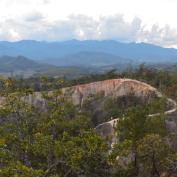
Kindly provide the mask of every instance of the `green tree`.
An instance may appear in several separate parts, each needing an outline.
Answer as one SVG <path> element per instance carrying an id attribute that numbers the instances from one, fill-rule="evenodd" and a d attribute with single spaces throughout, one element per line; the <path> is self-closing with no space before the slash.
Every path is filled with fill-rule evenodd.
<path id="1" fill-rule="evenodd" d="M 148 112 L 148 110 L 147 109 L 140 106 L 129 109 L 128 111 L 124 116 L 119 122 L 117 128 L 117 135 L 119 139 L 119 142 L 125 143 L 123 142 L 129 140 L 127 141 L 131 142 L 131 152 L 129 152 L 134 154 L 134 158 L 133 162 L 134 166 L 135 174 L 138 175 L 138 156 L 137 152 L 138 142 L 141 138 L 143 138 L 146 133 L 146 123 Z"/>
<path id="2" fill-rule="evenodd" d="M 3 80 L 2 85 L 5 89 L 3 92 L 4 97 L 1 101 L 0 118 L 0 168 L 1 166 L 0 175 L 9 177 L 14 176 L 24 177 L 59 176 L 71 176 L 76 177 L 80 174 L 83 174 L 89 177 L 92 176 L 105 176 L 108 172 L 108 165 L 106 160 L 107 150 L 107 146 L 91 127 L 88 119 L 84 115 L 77 113 L 70 99 L 59 90 L 51 91 L 53 92 L 34 93 L 29 90 L 22 89 L 13 91 L 12 87 L 6 83 L 6 80 Z M 38 96 L 42 104 L 36 105 L 30 100 L 31 96 Z"/>
<path id="3" fill-rule="evenodd" d="M 167 143 L 165 143 L 163 139 L 157 134 L 147 134 L 141 141 L 140 139 L 138 147 L 139 163 L 143 166 L 140 168 L 142 168 L 141 172 L 142 176 L 147 177 L 160 177 L 164 172 L 164 174 L 169 172 L 169 166 L 172 165 L 172 161 L 174 164 L 174 159 L 176 155 L 175 153 L 170 147 Z"/>

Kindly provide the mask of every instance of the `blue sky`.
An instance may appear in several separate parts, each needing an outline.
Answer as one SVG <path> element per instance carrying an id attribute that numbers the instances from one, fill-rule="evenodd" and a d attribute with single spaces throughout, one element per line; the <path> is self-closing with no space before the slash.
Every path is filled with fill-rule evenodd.
<path id="1" fill-rule="evenodd" d="M 0 40 L 4 40 L 15 41 L 25 39 L 45 40 L 52 41 L 57 41 L 73 39 L 73 38 L 82 40 L 89 39 L 96 39 L 100 40 L 107 39 L 113 39 L 126 42 L 146 42 L 168 47 L 177 47 L 177 25 L 176 21 L 177 17 L 177 0 L 0 0 Z"/>

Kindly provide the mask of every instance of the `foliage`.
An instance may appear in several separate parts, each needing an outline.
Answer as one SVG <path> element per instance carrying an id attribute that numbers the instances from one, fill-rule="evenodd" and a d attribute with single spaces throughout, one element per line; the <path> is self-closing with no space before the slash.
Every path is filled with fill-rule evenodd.
<path id="1" fill-rule="evenodd" d="M 146 177 L 175 176 L 177 164 L 177 154 L 175 150 L 175 145 L 172 145 L 167 141 L 176 142 L 176 134 L 169 135 L 166 129 L 166 116 L 163 114 L 166 109 L 166 98 L 144 104 L 138 99 L 131 95 L 117 99 L 108 99 L 104 101 L 101 94 L 91 96 L 82 106 L 86 109 L 80 113 L 67 96 L 63 94 L 60 88 L 82 83 L 113 78 L 122 78 L 126 77 L 146 81 L 161 90 L 169 96 L 175 98 L 176 93 L 171 91 L 175 91 L 177 82 L 176 75 L 165 71 L 159 71 L 147 68 L 143 65 L 135 70 L 128 70 L 120 74 L 113 71 L 100 75 L 92 75 L 73 80 L 64 80 L 53 78 L 43 77 L 39 78 L 19 79 L 11 78 L 5 79 L 1 77 L 0 82 L 0 176 L 7 177 L 68 177 L 76 177 L 80 176 L 89 177 L 105 177 L 109 176 L 116 177 L 134 177 L 139 176 Z M 112 117 L 114 118 L 121 117 L 115 130 L 117 135 L 118 143 L 114 145 L 113 149 L 108 149 L 107 142 L 96 134 L 93 124 L 97 124 L 103 121 L 107 121 Z M 40 97 L 41 104 L 37 105 L 31 99 L 31 95 Z M 97 122 L 93 122 L 92 115 L 96 115 L 99 110 L 103 116 L 98 118 Z M 156 116 L 151 117 L 147 116 L 157 112 L 157 109 L 160 114 Z M 33 91 L 41 91 L 37 96 Z M 94 112 L 96 106 L 100 105 L 99 109 Z"/>
<path id="2" fill-rule="evenodd" d="M 8 177 L 13 176 L 27 177 L 38 176 L 77 176 L 81 174 L 88 176 L 104 176 L 107 174 L 108 165 L 106 159 L 107 146 L 94 130 L 90 128 L 90 123 L 87 118 L 83 115 L 76 113 L 70 100 L 61 93 L 60 89 L 52 92 L 44 92 L 41 94 L 43 103 L 46 107 L 45 110 L 36 107 L 29 99 L 29 94 L 34 94 L 31 92 L 29 93 L 25 90 L 21 90 L 13 92 L 9 84 L 3 94 L 5 96 L 1 103 L 0 118 L 1 116 L 0 133 L 0 153 L 1 157 L 0 166 L 1 167 L 0 174 L 2 176 Z M 3 80 L 4 87 L 4 89 L 7 81 Z M 107 168 L 102 168 L 103 164 Z"/>
<path id="3" fill-rule="evenodd" d="M 138 176 L 140 173 L 142 177 L 153 177 L 160 176 L 164 173 L 174 175 L 176 171 L 171 169 L 167 168 L 170 164 L 176 164 L 175 160 L 176 152 L 171 148 L 169 143 L 167 143 L 166 138 L 167 134 L 164 115 L 162 114 L 158 116 L 150 117 L 148 116 L 151 111 L 152 107 L 155 103 L 147 105 L 145 108 L 140 106 L 129 109 L 127 113 L 124 116 L 119 122 L 116 129 L 119 141 L 117 145 L 114 145 L 113 152 L 110 156 L 111 160 L 114 164 L 114 168 L 115 170 L 114 175 L 125 177 L 128 176 Z M 157 102 L 158 107 L 163 108 L 163 102 L 159 102 L 162 104 L 160 107 Z"/>

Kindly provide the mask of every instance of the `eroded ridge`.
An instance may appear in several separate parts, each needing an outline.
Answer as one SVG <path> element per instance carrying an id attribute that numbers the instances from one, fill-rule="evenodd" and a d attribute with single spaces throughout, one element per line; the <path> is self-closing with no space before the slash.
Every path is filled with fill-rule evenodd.
<path id="1" fill-rule="evenodd" d="M 117 97 L 124 96 L 132 94 L 135 96 L 147 99 L 151 98 L 155 96 L 159 97 L 158 96 L 157 90 L 153 87 L 147 84 L 136 80 L 128 79 L 111 79 L 113 80 L 109 80 L 94 82 L 92 83 L 79 85 L 68 88 L 62 89 L 65 91 L 63 92 L 68 92 L 70 90 L 71 95 L 73 102 L 75 105 L 80 104 L 85 100 L 91 95 L 96 95 L 94 94 L 102 93 L 103 95 L 103 97 Z"/>

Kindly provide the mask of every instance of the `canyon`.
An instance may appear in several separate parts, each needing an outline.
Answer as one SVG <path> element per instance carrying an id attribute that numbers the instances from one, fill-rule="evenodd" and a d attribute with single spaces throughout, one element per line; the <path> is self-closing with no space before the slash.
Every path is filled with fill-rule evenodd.
<path id="1" fill-rule="evenodd" d="M 162 94 L 155 88 L 150 85 L 146 84 L 146 83 L 135 80 L 129 79 L 110 79 L 112 80 L 108 80 L 93 82 L 91 83 L 78 85 L 70 87 L 64 88 L 61 90 L 64 95 L 73 102 L 74 106 L 78 106 L 81 110 L 83 105 L 89 98 L 94 96 L 101 95 L 101 98 L 108 99 L 109 98 L 118 98 L 124 96 L 133 95 L 144 102 L 147 102 L 155 98 L 161 98 Z M 109 120 L 114 119 L 110 121 L 104 122 L 99 123 L 96 127 L 96 130 L 101 136 L 105 138 L 105 137 L 110 136 L 114 134 L 114 125 L 115 127 L 118 121 L 118 120 L 117 116 L 112 118 L 108 118 Z M 175 113 L 177 108 L 177 105 L 175 101 L 171 99 L 167 98 L 167 103 L 171 107 L 164 113 L 170 118 L 166 120 L 167 126 L 168 127 L 170 132 L 173 128 L 173 130 L 177 130 L 177 117 Z M 40 92 L 35 92 L 33 93 L 28 95 L 23 98 L 24 99 L 40 108 L 45 110 L 46 104 L 45 100 L 42 97 L 42 93 Z M 154 117 L 159 115 L 159 113 L 157 113 L 149 115 L 149 117 Z M 0 102 L 3 102 L 4 98 L 0 98 Z M 51 90 L 48 94 L 52 94 Z M 103 100 L 101 99 L 100 104 Z M 99 105 L 95 105 L 98 106 L 99 108 Z"/>

